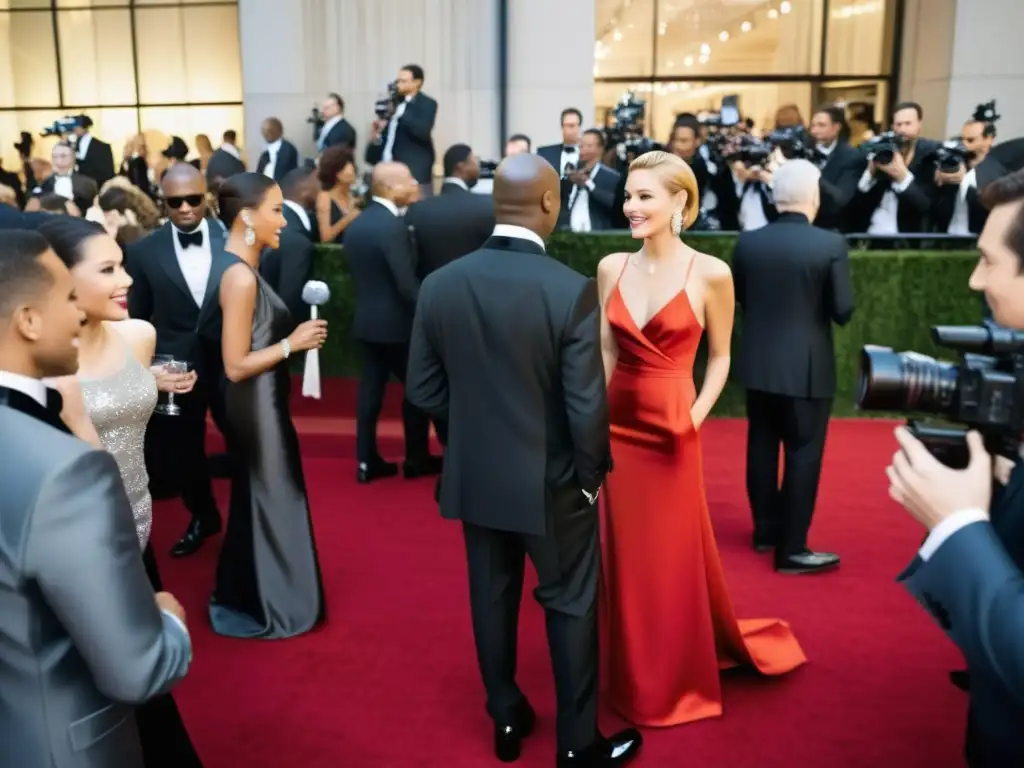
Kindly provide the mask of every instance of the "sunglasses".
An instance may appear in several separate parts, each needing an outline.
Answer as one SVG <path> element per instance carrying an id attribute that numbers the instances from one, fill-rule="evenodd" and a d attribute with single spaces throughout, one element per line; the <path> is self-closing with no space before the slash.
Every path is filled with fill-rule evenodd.
<path id="1" fill-rule="evenodd" d="M 195 195 L 177 196 L 167 197 L 165 200 L 168 207 L 176 210 L 186 203 L 193 208 L 200 206 L 204 200 L 204 196 L 200 194 Z"/>

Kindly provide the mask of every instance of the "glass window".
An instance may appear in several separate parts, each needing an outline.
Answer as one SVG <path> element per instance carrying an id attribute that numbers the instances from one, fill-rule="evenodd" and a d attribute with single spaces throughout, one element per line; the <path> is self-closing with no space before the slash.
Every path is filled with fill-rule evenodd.
<path id="1" fill-rule="evenodd" d="M 839 75 L 885 75 L 891 73 L 895 3 L 881 0 L 831 0 L 827 22 L 827 41 L 826 74 Z"/>
<path id="2" fill-rule="evenodd" d="M 50 0 L 0 0 L 0 10 L 19 9 L 48 9 L 52 6 Z"/>
<path id="3" fill-rule="evenodd" d="M 632 0 L 628 3 L 621 0 L 596 0 L 595 33 L 595 56 L 594 77 L 649 76 L 653 74 L 654 44 L 655 0 Z"/>
<path id="4" fill-rule="evenodd" d="M 202 133 L 209 137 L 213 146 L 219 146 L 221 137 L 225 130 L 233 129 L 243 136 L 243 106 L 230 106 L 147 107 L 140 108 L 139 122 L 144 126 L 147 143 L 151 150 L 160 151 L 169 144 L 171 136 L 177 136 L 183 139 L 193 153 L 195 149 L 195 135 Z"/>
<path id="5" fill-rule="evenodd" d="M 61 9 L 84 8 L 106 7 L 117 6 L 128 6 L 131 4 L 130 0 L 57 0 L 56 6 Z M 49 2 L 45 4 L 49 7 Z"/>
<path id="6" fill-rule="evenodd" d="M 0 107 L 39 107 L 59 105 L 60 101 L 57 72 L 57 62 L 52 17 L 50 11 L 34 12 L 0 13 Z"/>
<path id="7" fill-rule="evenodd" d="M 74 11 L 58 11 L 57 16 L 60 45 L 61 73 L 65 105 L 134 105 L 136 101 L 136 85 L 134 75 L 130 12 L 126 10 L 78 10 Z"/>
<path id="8" fill-rule="evenodd" d="M 213 102 L 241 102 L 242 92 L 237 5 L 219 6 L 139 9 L 135 11 L 135 44 L 138 56 L 139 100 L 146 104 Z"/>

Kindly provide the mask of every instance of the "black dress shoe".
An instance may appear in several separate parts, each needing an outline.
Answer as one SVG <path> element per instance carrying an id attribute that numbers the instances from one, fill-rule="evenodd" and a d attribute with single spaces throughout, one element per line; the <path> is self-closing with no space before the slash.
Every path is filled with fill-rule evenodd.
<path id="1" fill-rule="evenodd" d="M 590 747 L 581 751 L 570 751 L 557 754 L 556 768 L 608 768 L 625 765 L 637 755 L 642 745 L 642 736 L 638 730 L 630 728 L 619 732 L 609 738 L 601 737 Z"/>
<path id="2" fill-rule="evenodd" d="M 407 479 L 413 479 L 421 477 L 432 476 L 440 474 L 443 468 L 443 461 L 441 457 L 432 455 L 424 458 L 412 460 L 408 460 L 403 463 L 403 476 Z"/>
<path id="3" fill-rule="evenodd" d="M 357 472 L 357 482 L 364 484 L 372 482 L 376 480 L 394 477 L 398 475 L 398 465 L 392 462 L 380 461 L 378 462 L 360 463 Z"/>
<path id="4" fill-rule="evenodd" d="M 495 755 L 499 761 L 508 763 L 518 760 L 521 754 L 521 741 L 529 736 L 533 730 L 536 718 L 533 708 L 524 700 L 515 714 L 514 723 L 505 723 L 495 722 L 494 741 Z"/>
<path id="5" fill-rule="evenodd" d="M 221 524 L 219 516 L 205 521 L 196 518 L 192 519 L 184 535 L 172 548 L 170 552 L 171 556 L 177 558 L 185 557 L 193 554 L 200 549 L 206 538 L 215 535 L 221 531 Z"/>
<path id="6" fill-rule="evenodd" d="M 839 556 L 833 553 L 815 552 L 809 550 L 795 555 L 781 556 L 776 552 L 775 569 L 778 573 L 795 574 L 803 574 L 823 572 L 837 568 L 841 562 Z"/>

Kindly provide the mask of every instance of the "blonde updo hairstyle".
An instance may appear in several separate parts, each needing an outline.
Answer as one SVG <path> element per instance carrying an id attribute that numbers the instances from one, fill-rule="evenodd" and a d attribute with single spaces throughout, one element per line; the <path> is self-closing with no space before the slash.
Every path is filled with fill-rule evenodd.
<path id="1" fill-rule="evenodd" d="M 700 204 L 697 180 L 689 164 L 674 154 L 663 151 L 651 151 L 637 157 L 629 166 L 629 172 L 640 170 L 653 171 L 659 178 L 664 188 L 672 195 L 684 192 L 685 196 L 682 213 L 682 229 L 686 230 L 693 224 L 699 214 Z"/>

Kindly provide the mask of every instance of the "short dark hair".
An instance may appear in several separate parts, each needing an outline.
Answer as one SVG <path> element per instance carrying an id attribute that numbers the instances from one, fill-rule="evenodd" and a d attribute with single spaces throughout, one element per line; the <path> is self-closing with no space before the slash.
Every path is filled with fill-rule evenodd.
<path id="1" fill-rule="evenodd" d="M 1016 217 L 1007 232 L 1005 240 L 1007 246 L 1013 251 L 1024 266 L 1024 168 L 1002 177 L 988 184 L 981 193 L 981 199 L 984 206 L 991 210 L 995 206 L 1017 203 L 1019 206 Z"/>
<path id="2" fill-rule="evenodd" d="M 351 148 L 346 145 L 335 145 L 325 150 L 321 155 L 317 172 L 322 189 L 329 190 L 337 183 L 337 175 L 350 164 L 355 165 L 355 157 Z"/>
<path id="3" fill-rule="evenodd" d="M 236 131 L 232 129 L 227 129 L 223 134 L 222 140 L 226 142 L 233 143 L 237 140 L 237 135 Z"/>
<path id="4" fill-rule="evenodd" d="M 528 135 L 521 133 L 516 133 L 509 137 L 507 142 L 520 141 L 525 142 L 528 150 L 532 149 L 532 141 Z"/>
<path id="5" fill-rule="evenodd" d="M 245 172 L 231 176 L 222 183 L 218 190 L 218 213 L 226 228 L 230 230 L 241 211 L 246 208 L 258 208 L 262 203 L 268 190 L 275 186 L 276 182 L 261 173 Z"/>
<path id="6" fill-rule="evenodd" d="M 343 112 L 345 108 L 345 104 L 343 98 L 337 93 L 332 92 L 327 95 L 327 98 L 335 101 L 341 111 Z"/>
<path id="7" fill-rule="evenodd" d="M 581 124 L 582 124 L 583 117 L 582 113 L 579 109 L 572 107 L 562 110 L 560 117 L 560 124 L 564 124 L 565 118 L 569 115 L 575 115 L 578 119 Z"/>
<path id="8" fill-rule="evenodd" d="M 423 69 L 419 65 L 413 64 L 407 64 L 401 68 L 401 69 L 410 73 L 414 80 L 424 81 L 425 77 Z"/>
<path id="9" fill-rule="evenodd" d="M 466 144 L 455 144 L 445 152 L 443 160 L 443 170 L 444 176 L 449 177 L 455 172 L 456 166 L 468 160 L 473 154 L 471 147 Z"/>
<path id="10" fill-rule="evenodd" d="M 52 193 L 44 193 L 39 196 L 39 201 L 41 210 L 51 213 L 64 214 L 68 213 L 67 205 L 71 201 L 60 194 Z"/>
<path id="11" fill-rule="evenodd" d="M 45 238 L 37 232 L 24 230 L 10 229 L 0 231 L 0 318 L 7 320 L 20 302 L 30 297 L 35 297 L 52 285 L 52 277 L 46 268 L 40 261 L 40 257 L 50 249 Z"/>
<path id="12" fill-rule="evenodd" d="M 70 269 L 74 268 L 83 258 L 83 244 L 91 237 L 106 234 L 104 228 L 98 224 L 81 218 L 64 216 L 50 217 L 38 227 L 38 231 L 46 240 L 51 248 L 61 261 Z"/>
<path id="13" fill-rule="evenodd" d="M 127 211 L 132 209 L 131 201 L 128 194 L 123 188 L 116 187 L 111 187 L 100 194 L 97 201 L 101 210 L 105 212 L 112 211 L 116 211 L 123 214 Z"/>
<path id="14" fill-rule="evenodd" d="M 279 183 L 283 194 L 286 198 L 292 196 L 302 184 L 306 182 L 316 171 L 315 167 L 304 165 L 291 170 L 283 177 Z"/>
<path id="15" fill-rule="evenodd" d="M 589 128 L 583 132 L 583 135 L 590 135 L 596 137 L 600 146 L 604 148 L 606 145 L 604 133 L 598 129 L 594 128 Z"/>
<path id="16" fill-rule="evenodd" d="M 827 115 L 832 123 L 836 124 L 845 125 L 846 121 L 845 111 L 841 108 L 831 103 L 818 106 L 813 114 L 823 114 Z"/>
<path id="17" fill-rule="evenodd" d="M 895 106 L 892 112 L 893 119 L 899 111 L 910 109 L 914 110 L 919 120 L 923 119 L 923 108 L 919 103 L 912 101 L 902 101 Z"/>
<path id="18" fill-rule="evenodd" d="M 691 130 L 696 138 L 700 136 L 701 126 L 698 117 L 683 114 L 677 117 L 673 127 L 670 139 L 674 137 L 677 130 L 684 128 Z"/>

